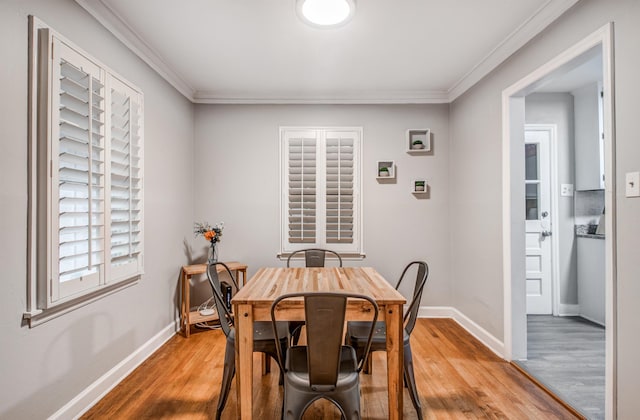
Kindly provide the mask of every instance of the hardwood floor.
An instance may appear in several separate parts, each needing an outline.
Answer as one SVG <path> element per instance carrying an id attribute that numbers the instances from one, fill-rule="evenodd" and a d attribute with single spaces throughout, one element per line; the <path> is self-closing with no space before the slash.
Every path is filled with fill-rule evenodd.
<path id="1" fill-rule="evenodd" d="M 574 416 L 509 364 L 495 355 L 451 319 L 419 319 L 411 337 L 417 385 L 426 419 L 574 419 Z M 178 335 L 171 339 L 84 415 L 82 419 L 214 419 L 222 373 L 222 365 L 225 339 L 221 331 L 194 332 L 188 340 Z M 384 353 L 374 353 L 373 375 L 361 375 L 363 419 L 387 419 L 386 374 Z M 254 383 L 254 418 L 262 420 L 276 419 L 280 417 L 282 390 L 277 384 L 277 374 L 262 375 L 256 367 Z M 306 411 L 304 419 L 340 419 L 339 411 L 326 401 L 317 401 Z M 222 419 L 236 419 L 235 381 Z M 405 388 L 404 399 L 404 419 L 418 418 Z M 260 355 L 254 352 L 254 363 L 259 367 Z"/>
<path id="2" fill-rule="evenodd" d="M 605 328 L 579 317 L 558 317 L 542 315 L 528 315 L 527 320 L 527 336 L 528 360 L 518 362 L 524 369 L 562 399 L 592 420 L 605 419 Z"/>

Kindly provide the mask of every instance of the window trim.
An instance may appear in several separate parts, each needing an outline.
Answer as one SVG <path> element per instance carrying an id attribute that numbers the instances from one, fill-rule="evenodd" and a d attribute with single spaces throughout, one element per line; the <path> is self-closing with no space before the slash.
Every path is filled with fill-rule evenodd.
<path id="1" fill-rule="evenodd" d="M 95 287 L 87 288 L 80 293 L 57 299 L 54 303 L 50 297 L 53 282 L 48 280 L 48 266 L 51 262 L 52 255 L 47 232 L 51 229 L 50 217 L 59 210 L 52 208 L 48 191 L 53 169 L 48 157 L 48 150 L 51 146 L 49 124 L 42 124 L 42 113 L 47 112 L 46 120 L 50 122 L 51 111 L 50 90 L 51 68 L 42 71 L 39 67 L 42 60 L 51 60 L 52 41 L 53 37 L 69 46 L 76 52 L 99 67 L 105 75 L 105 94 L 110 87 L 109 79 L 116 79 L 133 90 L 136 94 L 140 104 L 140 122 L 139 127 L 140 141 L 140 213 L 143 227 L 144 216 L 144 96 L 141 90 L 60 34 L 38 18 L 29 15 L 28 62 L 28 178 L 27 251 L 27 301 L 23 319 L 31 328 L 137 283 L 144 273 L 144 233 L 141 229 L 138 268 L 134 274 L 120 279 L 105 278 L 104 282 Z M 105 274 L 109 273 L 111 262 L 104 258 L 103 265 L 106 269 Z M 109 246 L 110 240 L 104 231 L 104 245 Z M 111 93 L 105 96 L 105 111 L 111 109 L 106 103 Z M 103 135 L 107 142 L 107 132 Z M 105 185 L 105 197 L 108 192 Z M 106 154 L 103 158 L 106 165 Z M 110 172 L 103 176 L 109 176 Z"/>
<path id="2" fill-rule="evenodd" d="M 276 257 L 282 260 L 286 260 L 293 251 L 285 250 L 285 244 L 287 241 L 286 226 L 287 224 L 284 215 L 288 208 L 285 202 L 285 198 L 288 194 L 285 187 L 285 179 L 288 173 L 284 163 L 286 163 L 285 154 L 287 151 L 285 141 L 285 136 L 287 132 L 296 131 L 323 131 L 324 133 L 345 131 L 356 132 L 358 137 L 356 140 L 358 144 L 354 157 L 356 164 L 356 170 L 354 174 L 357 178 L 357 188 L 354 192 L 355 205 L 357 205 L 358 223 L 354 230 L 356 230 L 353 241 L 357 243 L 357 250 L 351 251 L 338 251 L 341 256 L 344 260 L 361 260 L 366 257 L 364 246 L 364 238 L 363 179 L 362 175 L 363 159 L 363 127 L 349 126 L 280 126 L 278 139 L 279 145 L 279 208 L 280 230 L 280 240 L 279 251 Z M 299 248 L 319 247 L 331 248 L 331 244 L 322 245 L 317 243 L 301 243 Z M 325 162 L 325 157 L 321 157 L 318 161 Z"/>

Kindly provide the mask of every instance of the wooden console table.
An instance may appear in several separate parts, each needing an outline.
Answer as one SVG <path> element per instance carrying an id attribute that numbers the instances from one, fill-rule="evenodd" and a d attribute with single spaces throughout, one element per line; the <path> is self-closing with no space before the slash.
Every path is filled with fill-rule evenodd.
<path id="1" fill-rule="evenodd" d="M 190 311 L 190 281 L 192 276 L 206 273 L 207 268 L 207 264 L 197 264 L 195 265 L 187 265 L 182 267 L 181 280 L 181 311 L 180 328 L 184 333 L 185 338 L 190 336 L 190 325 L 198 323 L 210 321 L 219 319 L 217 314 L 205 316 L 201 315 L 198 311 Z M 241 288 L 246 282 L 246 275 L 247 265 L 235 261 L 233 262 L 225 262 L 231 271 L 235 272 L 236 280 Z M 224 267 L 217 265 L 217 271 L 222 272 Z M 242 280 L 240 282 L 239 273 L 242 273 Z"/>

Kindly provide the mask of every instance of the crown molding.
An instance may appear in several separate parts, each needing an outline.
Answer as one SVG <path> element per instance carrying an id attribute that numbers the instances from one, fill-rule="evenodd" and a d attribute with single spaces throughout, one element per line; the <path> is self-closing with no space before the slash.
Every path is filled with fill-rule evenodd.
<path id="1" fill-rule="evenodd" d="M 333 94 L 310 95 L 302 93 L 298 95 L 290 95 L 284 96 L 276 94 L 268 94 L 259 96 L 236 92 L 231 92 L 224 94 L 216 92 L 197 91 L 194 95 L 194 103 L 201 104 L 434 104 L 449 103 L 447 91 L 433 91 L 401 91 L 345 92 Z"/>
<path id="2" fill-rule="evenodd" d="M 532 39 L 544 30 L 548 26 L 557 19 L 580 0 L 549 0 L 537 10 L 537 11 L 517 28 L 502 41 L 488 54 L 477 64 L 448 90 L 448 101 L 452 102 L 477 83 Z"/>
<path id="3" fill-rule="evenodd" d="M 481 80 L 580 0 L 549 0 L 530 17 L 510 34 L 477 64 L 451 87 L 445 91 L 366 92 L 361 92 L 318 95 L 284 95 L 280 94 L 250 95 L 240 92 L 221 93 L 195 90 L 177 73 L 173 70 L 153 48 L 111 8 L 101 0 L 74 0 L 125 45 L 189 100 L 198 104 L 436 104 L 452 102 Z"/>
<path id="4" fill-rule="evenodd" d="M 170 84 L 190 101 L 194 102 L 194 89 L 164 61 L 160 54 L 147 44 L 141 36 L 132 28 L 111 8 L 101 0 L 74 0 L 135 54 L 153 69 Z"/>

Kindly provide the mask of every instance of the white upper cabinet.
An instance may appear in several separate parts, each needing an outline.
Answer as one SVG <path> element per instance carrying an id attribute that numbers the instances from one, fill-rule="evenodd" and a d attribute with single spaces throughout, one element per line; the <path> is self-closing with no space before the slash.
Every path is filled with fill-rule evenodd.
<path id="1" fill-rule="evenodd" d="M 601 89 L 598 83 L 594 82 L 573 91 L 574 101 L 575 152 L 575 170 L 576 190 L 592 190 L 604 188 L 604 143 L 603 134 Z"/>

